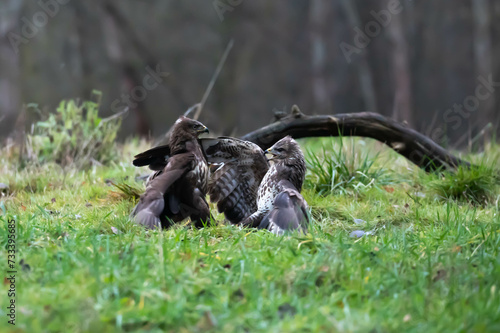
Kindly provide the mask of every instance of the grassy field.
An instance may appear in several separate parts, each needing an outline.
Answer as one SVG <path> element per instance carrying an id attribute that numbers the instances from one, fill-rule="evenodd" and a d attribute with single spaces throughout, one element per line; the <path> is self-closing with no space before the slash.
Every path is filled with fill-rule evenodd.
<path id="1" fill-rule="evenodd" d="M 368 140 L 344 138 L 300 141 L 309 160 L 309 172 L 303 193 L 310 206 L 314 221 L 309 234 L 276 237 L 265 231 L 248 230 L 225 224 L 220 214 L 214 224 L 195 231 L 185 224 L 163 232 L 146 231 L 132 223 L 128 215 L 135 204 L 111 183 L 124 183 L 140 188 L 145 185 L 135 177 L 146 174 L 148 170 L 135 168 L 130 164 L 133 154 L 149 147 L 148 143 L 133 141 L 115 149 L 119 156 L 105 166 L 95 165 L 85 168 L 63 167 L 49 161 L 24 165 L 6 152 L 0 155 L 0 182 L 9 186 L 0 198 L 1 250 L 0 269 L 7 275 L 8 220 L 15 219 L 17 226 L 16 327 L 7 324 L 8 281 L 3 279 L 0 332 L 118 332 L 123 331 L 176 332 L 496 332 L 500 331 L 500 233 L 498 165 L 500 161 L 500 146 L 488 146 L 484 153 L 464 155 L 466 159 L 481 165 L 477 170 L 462 170 L 455 175 L 427 175 L 382 145 Z"/>

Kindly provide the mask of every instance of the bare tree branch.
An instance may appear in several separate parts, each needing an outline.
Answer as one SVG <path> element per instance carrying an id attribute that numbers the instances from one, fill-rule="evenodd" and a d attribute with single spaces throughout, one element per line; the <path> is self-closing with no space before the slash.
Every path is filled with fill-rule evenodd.
<path id="1" fill-rule="evenodd" d="M 232 49 L 234 42 L 232 38 L 226 47 L 226 48 L 222 57 L 219 62 L 215 72 L 209 83 L 200 103 L 193 117 L 193 119 L 198 120 L 202 110 L 215 83 L 222 69 L 231 49 Z"/>

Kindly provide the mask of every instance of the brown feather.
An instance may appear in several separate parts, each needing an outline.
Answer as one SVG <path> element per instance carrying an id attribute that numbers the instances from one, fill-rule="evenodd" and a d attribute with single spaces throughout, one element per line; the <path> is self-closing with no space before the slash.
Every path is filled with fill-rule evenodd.
<path id="1" fill-rule="evenodd" d="M 219 212 L 224 213 L 227 220 L 233 223 L 237 223 L 248 216 L 256 210 L 257 206 L 257 196 L 259 185 L 261 181 L 268 169 L 269 165 L 261 148 L 250 142 L 234 138 L 224 137 L 213 139 L 201 139 L 200 141 L 207 158 L 208 162 L 214 164 L 210 179 L 209 187 L 210 201 L 219 203 L 217 204 Z"/>
<path id="2" fill-rule="evenodd" d="M 136 222 L 149 228 L 162 227 L 169 227 L 171 223 L 180 222 L 189 216 L 196 226 L 200 226 L 210 219 L 210 213 L 205 198 L 208 188 L 208 167 L 206 159 L 198 141 L 198 135 L 206 130 L 205 126 L 197 121 L 182 117 L 174 125 L 169 145 L 157 147 L 137 155 L 134 164 L 139 165 L 161 166 L 165 163 L 164 167 L 152 174 L 147 181 L 147 187 L 139 202 L 131 214 Z"/>

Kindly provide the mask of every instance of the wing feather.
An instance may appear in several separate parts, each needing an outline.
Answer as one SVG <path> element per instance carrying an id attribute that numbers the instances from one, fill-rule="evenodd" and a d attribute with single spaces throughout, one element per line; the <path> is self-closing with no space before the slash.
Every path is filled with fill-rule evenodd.
<path id="1" fill-rule="evenodd" d="M 170 148 L 167 144 L 162 146 L 154 147 L 144 152 L 134 156 L 133 165 L 139 167 L 148 165 L 151 170 L 157 171 L 162 170 L 167 166 L 170 155 Z"/>
<path id="2" fill-rule="evenodd" d="M 262 149 L 254 143 L 234 138 L 224 137 L 213 139 L 201 139 L 200 142 L 206 155 L 208 162 L 217 166 L 216 170 L 212 171 L 209 188 L 210 201 L 218 203 L 218 208 L 219 212 L 224 213 L 227 219 L 233 223 L 237 223 L 250 215 L 257 210 L 257 198 L 258 188 L 264 176 L 270 167 Z"/>
<path id="3" fill-rule="evenodd" d="M 275 197 L 273 204 L 273 208 L 262 220 L 259 226 L 262 229 L 267 229 L 271 232 L 280 235 L 288 231 L 292 231 L 297 230 L 306 233 L 310 221 L 309 217 L 307 204 L 298 191 L 292 186 L 291 187 L 287 187 Z"/>
<path id="4" fill-rule="evenodd" d="M 221 138 L 199 139 L 203 151 L 209 163 L 214 167 L 210 177 L 208 193 L 212 202 L 216 203 L 220 213 L 224 213 L 227 219 L 233 223 L 237 223 L 257 211 L 257 195 L 259 186 L 264 176 L 269 168 L 269 164 L 262 149 L 254 143 L 230 137 L 219 137 Z M 156 179 L 162 176 L 173 158 L 169 156 L 170 150 L 168 144 L 150 149 L 136 156 L 133 162 L 134 166 L 144 166 L 148 165 L 151 170 L 160 170 L 149 178 L 148 183 L 157 184 Z M 168 197 L 168 201 L 175 208 L 175 198 Z"/>
<path id="5" fill-rule="evenodd" d="M 168 164 L 163 171 L 158 171 L 149 179 L 145 193 L 140 198 L 139 202 L 131 214 L 134 218 L 136 222 L 150 228 L 158 227 L 161 225 L 160 216 L 163 212 L 165 208 L 165 200 L 164 196 L 172 185 L 190 170 L 190 165 L 193 160 L 192 154 L 180 154 L 171 158 Z M 179 201 L 177 198 L 169 198 L 169 205 Z"/>

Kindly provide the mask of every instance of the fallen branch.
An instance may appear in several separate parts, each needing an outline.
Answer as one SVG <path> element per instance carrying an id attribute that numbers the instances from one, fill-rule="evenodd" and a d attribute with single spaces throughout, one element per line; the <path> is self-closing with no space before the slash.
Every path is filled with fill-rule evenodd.
<path id="1" fill-rule="evenodd" d="M 280 139 L 288 135 L 295 138 L 337 136 L 349 136 L 368 137 L 382 142 L 427 172 L 445 169 L 456 169 L 459 165 L 470 166 L 470 164 L 451 154 L 428 137 L 394 120 L 375 113 L 365 112 L 346 114 L 307 116 L 301 113 L 297 106 L 293 106 L 291 114 L 280 112 L 275 112 L 275 122 L 242 136 L 241 139 L 250 141 L 255 143 L 263 149 L 267 149 Z M 155 148 L 161 150 L 168 154 L 168 145 Z M 135 164 L 136 166 L 149 165 L 153 161 L 147 160 L 145 164 Z M 160 167 L 163 167 L 164 160 L 160 160 Z M 191 108 L 186 114 L 193 114 Z"/>
<path id="2" fill-rule="evenodd" d="M 281 118 L 276 122 L 247 134 L 240 138 L 256 143 L 262 148 L 266 149 L 285 136 L 289 135 L 295 138 L 331 136 L 348 136 L 369 137 L 384 143 L 397 152 L 421 168 L 429 172 L 442 169 L 455 169 L 460 165 L 471 166 L 468 162 L 461 160 L 450 153 L 426 136 L 395 121 L 376 113 L 366 112 L 346 114 L 307 116 L 301 113 L 298 107 L 294 106 L 290 115 Z"/>

